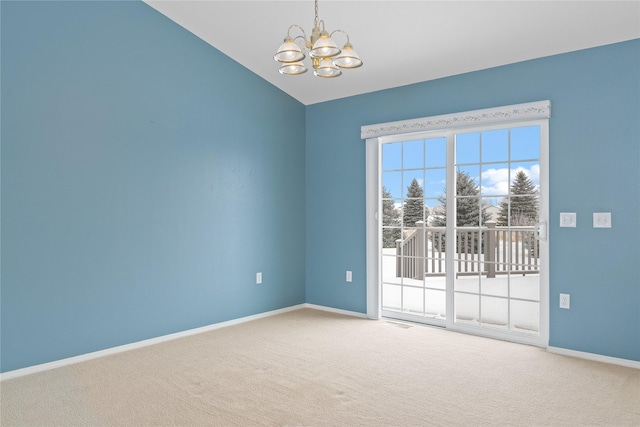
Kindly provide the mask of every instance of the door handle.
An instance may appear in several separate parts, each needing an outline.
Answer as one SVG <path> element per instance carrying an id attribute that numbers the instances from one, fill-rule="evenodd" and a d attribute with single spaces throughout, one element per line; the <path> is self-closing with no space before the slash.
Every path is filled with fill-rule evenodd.
<path id="1" fill-rule="evenodd" d="M 535 231 L 537 235 L 538 240 L 543 241 L 547 241 L 547 221 L 543 221 L 538 223 L 535 225 Z"/>

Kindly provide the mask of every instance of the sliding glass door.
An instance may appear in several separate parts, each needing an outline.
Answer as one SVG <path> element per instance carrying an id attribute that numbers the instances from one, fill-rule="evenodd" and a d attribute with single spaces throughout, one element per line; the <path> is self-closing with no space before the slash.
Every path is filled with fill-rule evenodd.
<path id="1" fill-rule="evenodd" d="M 547 181 L 541 170 L 546 170 L 547 121 L 528 121 L 515 123 L 382 137 L 378 139 L 379 161 L 379 225 L 380 307 L 383 316 L 420 322 L 519 341 L 541 343 L 546 339 L 546 307 L 540 297 L 546 294 L 546 223 Z"/>

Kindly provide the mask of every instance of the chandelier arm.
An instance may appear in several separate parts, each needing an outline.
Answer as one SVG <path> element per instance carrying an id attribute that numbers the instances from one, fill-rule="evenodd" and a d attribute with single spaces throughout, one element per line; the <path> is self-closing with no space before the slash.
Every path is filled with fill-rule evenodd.
<path id="1" fill-rule="evenodd" d="M 347 40 L 347 44 L 350 44 L 350 41 L 348 33 L 346 31 L 339 29 L 338 29 L 331 32 L 330 37 L 333 37 L 334 34 L 338 32 L 342 33 L 346 36 Z"/>
<path id="2" fill-rule="evenodd" d="M 301 31 L 303 35 L 302 37 L 305 41 L 306 43 L 307 39 L 306 33 L 301 25 L 293 24 L 288 28 L 287 35 L 288 38 L 296 39 L 300 37 L 302 36 L 300 36 L 298 36 L 294 38 L 291 37 L 291 33 L 290 35 L 292 29 L 295 28 Z"/>
<path id="3" fill-rule="evenodd" d="M 296 36 L 293 40 L 301 49 L 305 54 L 309 51 L 310 47 L 310 43 L 307 40 L 303 35 Z"/>

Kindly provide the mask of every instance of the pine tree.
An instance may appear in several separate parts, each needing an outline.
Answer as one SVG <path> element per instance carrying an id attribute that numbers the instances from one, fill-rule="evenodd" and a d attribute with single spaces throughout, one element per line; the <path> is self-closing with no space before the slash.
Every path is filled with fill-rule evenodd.
<path id="1" fill-rule="evenodd" d="M 521 169 L 516 174 L 510 189 L 511 197 L 504 198 L 500 204 L 500 211 L 497 220 L 497 224 L 501 226 L 530 226 L 535 225 L 538 221 L 538 192 L 533 182 L 527 176 Z M 534 256 L 539 256 L 539 249 L 536 244 L 534 237 L 525 237 L 523 244 L 531 251 L 535 251 Z"/>
<path id="2" fill-rule="evenodd" d="M 395 207 L 393 199 L 392 201 L 392 196 L 384 186 L 382 192 L 383 202 L 382 200 L 383 220 L 383 227 L 395 227 L 393 228 L 383 228 L 383 248 L 395 248 L 397 239 L 400 239 L 401 233 L 399 228 L 401 224 L 400 217 L 400 213 Z"/>
<path id="3" fill-rule="evenodd" d="M 403 223 L 405 227 L 415 227 L 416 222 L 420 221 L 424 221 L 425 214 L 424 197 L 424 192 L 418 181 L 414 178 L 409 186 L 408 185 L 407 197 L 404 208 Z"/>
<path id="4" fill-rule="evenodd" d="M 480 191 L 473 178 L 466 172 L 458 171 L 456 175 L 456 196 L 462 196 L 462 198 L 456 197 L 456 223 L 458 227 L 480 226 L 480 219 L 483 224 L 491 218 L 485 209 L 481 209 L 479 199 Z M 447 201 L 445 188 L 443 195 L 438 198 L 441 206 L 434 215 L 433 226 L 440 227 L 445 227 L 446 223 Z M 477 232 L 472 242 L 468 242 L 469 247 L 465 250 L 471 251 L 471 245 L 478 245 Z M 434 241 L 434 245 L 440 246 L 441 250 L 445 250 L 444 238 L 440 241 Z M 480 252 L 484 249 L 480 247 Z"/>
<path id="5" fill-rule="evenodd" d="M 524 171 L 520 170 L 516 174 L 510 189 L 511 196 L 502 200 L 499 205 L 500 209 L 497 220 L 498 225 L 503 226 L 511 225 L 512 226 L 529 226 L 538 223 L 538 192 L 533 182 L 529 179 Z"/>

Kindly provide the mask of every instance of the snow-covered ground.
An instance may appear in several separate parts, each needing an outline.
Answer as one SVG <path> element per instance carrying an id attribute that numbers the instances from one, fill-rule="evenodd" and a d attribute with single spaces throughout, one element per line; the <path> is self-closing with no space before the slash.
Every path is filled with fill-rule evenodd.
<path id="1" fill-rule="evenodd" d="M 536 334 L 539 327 L 539 274 L 522 275 L 517 273 L 510 276 L 502 275 L 490 279 L 485 276 L 462 276 L 455 279 L 455 322 L 485 326 L 493 328 Z M 428 318 L 444 319 L 446 315 L 445 277 L 426 277 L 424 282 L 420 280 L 396 277 L 396 264 L 395 249 L 384 249 L 382 267 L 383 282 L 382 289 L 383 310 L 396 311 Z"/>

